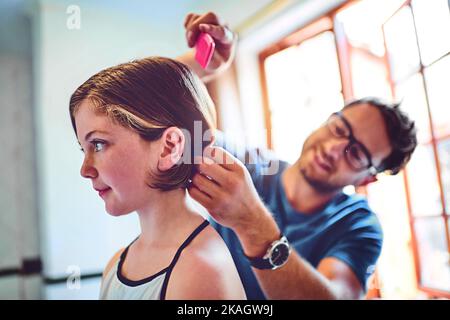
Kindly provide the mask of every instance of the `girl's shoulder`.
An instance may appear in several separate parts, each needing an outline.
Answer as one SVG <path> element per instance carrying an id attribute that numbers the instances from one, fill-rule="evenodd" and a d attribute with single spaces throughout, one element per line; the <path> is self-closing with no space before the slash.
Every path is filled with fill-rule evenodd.
<path id="1" fill-rule="evenodd" d="M 172 271 L 167 293 L 167 299 L 245 299 L 245 293 L 236 268 L 230 253 L 226 245 L 220 236 L 212 226 L 208 225 L 203 231 L 199 233 L 189 246 L 186 247 Z"/>
<path id="2" fill-rule="evenodd" d="M 103 276 L 101 277 L 105 278 L 107 274 L 108 274 L 111 269 L 120 258 L 121 255 L 126 248 L 124 247 L 117 251 L 109 261 L 106 266 L 103 272 Z"/>

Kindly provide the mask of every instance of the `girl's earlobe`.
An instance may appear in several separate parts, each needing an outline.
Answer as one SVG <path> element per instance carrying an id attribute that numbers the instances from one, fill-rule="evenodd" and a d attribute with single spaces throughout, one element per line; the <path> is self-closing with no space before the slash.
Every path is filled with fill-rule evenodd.
<path id="1" fill-rule="evenodd" d="M 177 164 L 183 155 L 185 141 L 185 137 L 180 129 L 176 127 L 169 127 L 164 133 L 162 137 L 162 143 L 163 149 L 160 155 L 158 162 L 158 170 L 165 171 L 170 169 Z"/>

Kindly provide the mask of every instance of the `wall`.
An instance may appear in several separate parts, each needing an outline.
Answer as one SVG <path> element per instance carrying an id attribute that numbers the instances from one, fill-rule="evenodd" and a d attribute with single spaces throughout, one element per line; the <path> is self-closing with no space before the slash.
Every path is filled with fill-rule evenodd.
<path id="1" fill-rule="evenodd" d="M 13 299 L 38 298 L 40 294 L 40 282 L 41 278 L 38 273 L 33 272 L 33 265 L 39 264 L 38 217 L 36 190 L 34 187 L 36 183 L 34 154 L 35 156 L 35 147 L 33 142 L 34 130 L 33 116 L 31 28 L 30 19 L 13 3 L 0 3 L 0 10 L 0 122 L 0 188 L 0 299 Z"/>

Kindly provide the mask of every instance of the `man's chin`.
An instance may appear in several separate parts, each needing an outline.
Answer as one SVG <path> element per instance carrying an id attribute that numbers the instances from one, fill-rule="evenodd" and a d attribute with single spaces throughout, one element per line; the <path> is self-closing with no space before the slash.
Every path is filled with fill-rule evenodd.
<path id="1" fill-rule="evenodd" d="M 322 179 L 312 177 L 307 171 L 306 169 L 301 169 L 300 172 L 303 176 L 306 182 L 315 190 L 319 193 L 333 193 L 343 188 L 341 186 L 337 186 L 327 182 Z"/>

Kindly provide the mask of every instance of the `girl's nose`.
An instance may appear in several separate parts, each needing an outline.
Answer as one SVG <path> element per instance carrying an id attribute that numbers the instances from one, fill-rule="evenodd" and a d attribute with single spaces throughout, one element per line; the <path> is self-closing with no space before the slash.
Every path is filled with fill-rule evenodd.
<path id="1" fill-rule="evenodd" d="M 81 176 L 85 178 L 95 178 L 97 175 L 97 171 L 93 165 L 92 165 L 90 160 L 86 156 L 81 167 L 80 172 Z"/>

